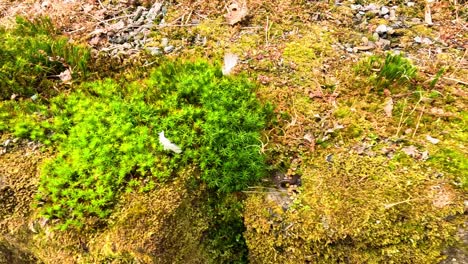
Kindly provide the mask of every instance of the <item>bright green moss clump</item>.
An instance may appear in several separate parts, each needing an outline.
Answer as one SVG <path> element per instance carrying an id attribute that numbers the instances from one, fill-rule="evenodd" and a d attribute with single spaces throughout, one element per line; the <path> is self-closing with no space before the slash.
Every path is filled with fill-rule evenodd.
<path id="1" fill-rule="evenodd" d="M 382 55 L 374 55 L 361 61 L 356 67 L 356 72 L 357 72 L 365 76 L 369 76 L 371 82 L 379 89 L 388 88 L 392 88 L 396 89 L 397 85 L 404 87 L 412 82 L 417 77 L 417 67 L 413 65 L 411 61 L 400 54 L 387 53 L 384 58 Z"/>
<path id="2" fill-rule="evenodd" d="M 196 165 L 197 171 L 194 176 L 202 179 L 210 189 L 223 193 L 240 190 L 264 175 L 264 159 L 260 152 L 260 132 L 264 128 L 269 110 L 257 101 L 253 85 L 244 78 L 223 77 L 220 69 L 204 62 L 174 63 L 168 62 L 153 71 L 149 79 L 137 83 L 121 85 L 111 80 L 86 84 L 78 91 L 52 99 L 50 110 L 51 133 L 47 139 L 59 142 L 57 156 L 44 166 L 38 196 L 39 204 L 45 217 L 65 220 L 64 228 L 70 224 L 80 226 L 84 217 L 95 216 L 102 219 L 108 216 L 120 192 L 135 189 L 143 191 L 153 189 L 155 181 L 165 181 L 177 177 L 178 171 L 188 165 Z M 164 150 L 157 135 L 161 131 L 184 151 L 180 155 Z"/>
<path id="3" fill-rule="evenodd" d="M 86 72 L 87 64 L 91 54 L 87 48 L 71 44 L 67 38 L 62 37 L 58 37 L 50 20 L 44 18 L 31 21 L 18 17 L 16 23 L 16 28 L 9 30 L 0 27 L 0 70 L 0 99 L 8 99 L 14 94 L 18 96 L 31 96 L 37 93 L 52 93 L 55 91 L 52 87 L 56 81 L 59 81 L 58 75 L 67 69 L 73 72 L 73 76 L 76 77 Z"/>
<path id="4" fill-rule="evenodd" d="M 431 174 L 421 166 L 405 167 L 384 157 L 365 157 L 347 154 L 334 155 L 331 162 L 326 162 L 324 157 L 315 160 L 312 166 L 304 170 L 302 193 L 297 197 L 292 206 L 286 211 L 276 204 L 275 194 L 270 194 L 266 199 L 256 195 L 248 199 L 245 212 L 246 238 L 252 263 L 262 263 L 266 260 L 274 259 L 279 263 L 304 263 L 308 261 L 312 263 L 437 263 L 441 258 L 441 251 L 454 242 L 456 227 L 449 219 L 457 219 L 457 215 L 462 216 L 463 210 L 463 195 L 454 188 L 449 183 L 431 178 Z"/>

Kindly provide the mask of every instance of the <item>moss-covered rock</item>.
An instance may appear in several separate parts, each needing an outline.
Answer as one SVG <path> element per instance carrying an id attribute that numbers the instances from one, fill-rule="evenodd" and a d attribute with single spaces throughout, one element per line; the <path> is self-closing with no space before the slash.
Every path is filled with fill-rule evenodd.
<path id="1" fill-rule="evenodd" d="M 329 163 L 322 157 L 304 168 L 302 177 L 303 185 L 301 194 L 296 198 L 292 207 L 285 211 L 270 199 L 260 196 L 252 196 L 246 201 L 245 220 L 247 230 L 245 234 L 252 263 L 262 263 L 266 260 L 274 260 L 279 263 L 303 263 L 309 261 L 313 263 L 435 263 L 441 259 L 442 249 L 453 243 L 456 230 L 457 215 L 463 213 L 463 194 L 445 181 L 432 178 L 430 173 L 417 164 L 410 166 L 404 166 L 385 157 L 365 157 L 348 154 L 336 154 Z"/>

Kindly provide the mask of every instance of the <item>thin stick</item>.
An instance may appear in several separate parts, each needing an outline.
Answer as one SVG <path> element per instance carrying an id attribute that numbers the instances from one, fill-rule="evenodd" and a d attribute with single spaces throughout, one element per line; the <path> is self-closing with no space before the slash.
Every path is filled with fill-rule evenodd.
<path id="1" fill-rule="evenodd" d="M 425 109 L 425 105 L 424 104 L 420 114 L 418 118 L 418 121 L 415 129 L 413 133 L 412 137 L 413 139 L 419 127 L 421 119 Z"/>
<path id="2" fill-rule="evenodd" d="M 283 194 L 280 192 L 273 192 L 269 191 L 265 192 L 257 191 L 241 191 L 244 193 L 250 193 L 265 194 Z"/>
<path id="3" fill-rule="evenodd" d="M 100 4 L 101 8 L 105 9 L 105 8 L 100 0 L 98 0 L 99 4 Z"/>
<path id="4" fill-rule="evenodd" d="M 129 14 L 131 15 L 126 15 L 115 17 L 109 19 L 103 20 L 98 20 L 100 21 L 95 24 L 105 23 L 111 21 L 120 19 L 125 18 L 131 17 L 135 15 L 133 14 Z"/>
<path id="5" fill-rule="evenodd" d="M 414 113 L 417 108 L 417 107 L 420 103 L 421 102 L 423 97 L 422 97 L 420 93 L 420 98 L 412 110 L 408 115 L 402 122 L 403 123 L 407 121 L 410 116 Z M 400 127 L 401 122 L 399 125 L 399 128 L 397 132 L 398 134 L 401 128 Z"/>
<path id="6" fill-rule="evenodd" d="M 464 85 L 468 85 L 468 82 L 463 81 L 456 79 L 448 77 L 442 77 L 443 79 L 453 81 L 457 83 L 460 83 Z"/>
<path id="7" fill-rule="evenodd" d="M 186 20 L 185 19 L 185 24 L 188 24 L 189 21 L 192 16 L 193 10 L 191 10 Z"/>
<path id="8" fill-rule="evenodd" d="M 387 209 L 388 209 L 397 205 L 405 203 L 408 203 L 415 199 L 408 198 L 407 200 L 402 201 L 394 203 L 388 204 L 384 204 L 384 208 Z"/>
<path id="9" fill-rule="evenodd" d="M 70 34 L 73 33 L 84 30 L 85 29 L 87 29 L 85 27 L 81 27 L 81 28 L 71 31 L 67 31 L 69 32 L 65 31 L 64 33 Z"/>
<path id="10" fill-rule="evenodd" d="M 250 186 L 246 188 L 253 189 L 268 189 L 276 191 L 279 191 L 275 188 L 270 187 L 258 186 Z"/>

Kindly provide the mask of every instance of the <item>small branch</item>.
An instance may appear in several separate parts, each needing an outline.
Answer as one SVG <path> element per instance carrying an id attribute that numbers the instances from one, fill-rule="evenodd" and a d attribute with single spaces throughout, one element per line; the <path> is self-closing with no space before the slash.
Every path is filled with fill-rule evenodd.
<path id="1" fill-rule="evenodd" d="M 99 4 L 101 7 L 101 8 L 106 9 L 100 0 L 98 0 Z"/>
<path id="2" fill-rule="evenodd" d="M 390 209 L 390 208 L 400 204 L 412 202 L 411 201 L 415 199 L 413 199 L 407 198 L 409 199 L 399 202 L 387 204 L 384 204 L 384 208 L 386 209 Z"/>
<path id="3" fill-rule="evenodd" d="M 468 82 L 463 81 L 456 79 L 448 77 L 442 77 L 443 79 L 453 81 L 457 83 L 463 84 L 464 85 L 468 85 Z"/>

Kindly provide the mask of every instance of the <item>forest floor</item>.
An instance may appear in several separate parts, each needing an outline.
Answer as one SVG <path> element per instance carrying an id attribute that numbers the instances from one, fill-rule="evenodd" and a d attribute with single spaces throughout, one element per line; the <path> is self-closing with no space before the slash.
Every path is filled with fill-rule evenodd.
<path id="1" fill-rule="evenodd" d="M 0 26 L 14 27 L 14 16 L 30 18 L 49 16 L 56 28 L 73 43 L 84 43 L 92 49 L 93 63 L 101 68 L 104 77 L 128 77 L 137 66 L 140 75 L 165 58 L 182 59 L 204 58 L 221 66 L 225 54 L 236 54 L 238 61 L 231 74 L 244 74 L 259 85 L 258 98 L 275 106 L 275 120 L 263 134 L 261 150 L 267 157 L 271 177 L 241 193 L 244 227 L 242 235 L 248 249 L 248 260 L 253 263 L 315 263 L 322 257 L 314 254 L 310 241 L 323 241 L 334 250 L 317 247 L 324 255 L 331 254 L 331 264 L 343 254 L 350 263 L 384 263 L 393 260 L 428 264 L 427 260 L 448 263 L 467 263 L 468 161 L 467 139 L 468 105 L 468 11 L 464 1 L 434 1 L 430 6 L 431 24 L 427 15 L 428 6 L 422 1 L 342 1 L 248 0 L 234 4 L 224 1 L 165 1 L 159 5 L 153 1 L 64 1 L 0 0 Z M 210 199 L 200 190 L 187 190 L 184 176 L 149 193 L 124 193 L 107 225 L 97 230 L 73 231 L 55 231 L 49 222 L 38 216 L 32 201 L 39 182 L 41 163 L 54 155 L 53 151 L 34 141 L 16 138 L 9 132 L 0 135 L 0 239 L 0 263 L 206 263 L 210 250 L 201 251 L 194 242 L 206 239 L 208 217 L 202 203 Z M 414 258 L 392 258 L 399 254 L 413 254 Z M 370 178 L 390 176 L 384 181 L 376 183 Z M 361 236 L 359 232 L 376 232 L 376 236 Z M 313 228 L 318 220 L 323 228 L 320 232 Z M 400 53 L 405 60 L 391 62 Z M 406 225 L 426 231 L 408 231 Z M 403 223 L 397 229 L 391 220 Z M 341 168 L 335 170 L 331 164 L 340 164 Z M 381 252 L 372 247 L 374 241 Z"/>

